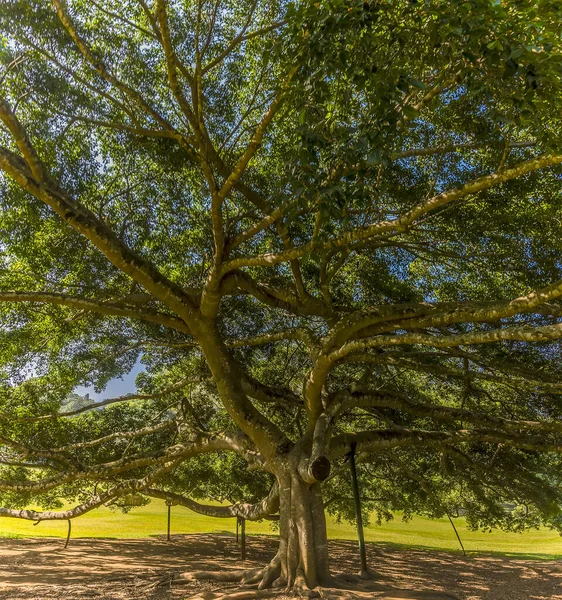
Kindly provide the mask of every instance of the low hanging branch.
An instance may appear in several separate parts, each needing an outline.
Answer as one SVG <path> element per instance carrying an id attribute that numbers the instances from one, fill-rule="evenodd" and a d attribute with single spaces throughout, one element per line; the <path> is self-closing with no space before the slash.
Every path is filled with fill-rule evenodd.
<path id="1" fill-rule="evenodd" d="M 184 506 L 197 513 L 220 518 L 240 517 L 249 520 L 253 521 L 265 519 L 275 520 L 279 517 L 275 516 L 279 509 L 279 493 L 277 483 L 272 488 L 269 494 L 258 503 L 254 504 L 233 504 L 229 506 L 222 506 L 204 505 L 182 495 L 168 491 L 151 488 L 144 489 L 143 493 L 149 496 L 171 501 L 179 505 Z"/>
<path id="2" fill-rule="evenodd" d="M 57 475 L 29 481 L 0 480 L 0 491 L 31 492 L 43 493 L 70 482 L 82 480 L 95 481 L 111 481 L 116 476 L 122 473 L 133 472 L 139 468 L 155 466 L 166 464 L 171 461 L 180 462 L 199 455 L 223 451 L 230 451 L 240 453 L 249 461 L 260 463 L 260 459 L 248 439 L 242 436 L 212 435 L 200 435 L 198 439 L 189 443 L 172 445 L 162 450 L 150 452 L 140 452 L 135 455 L 122 457 L 112 461 L 95 464 L 89 467 L 76 467 L 67 469 Z M 37 455 L 47 454 L 55 457 L 59 454 L 58 449 L 47 451 L 37 451 Z M 33 456 L 34 450 L 26 448 L 23 450 Z"/>
<path id="3" fill-rule="evenodd" d="M 122 483 L 101 494 L 95 495 L 88 501 L 71 509 L 60 511 L 39 511 L 24 509 L 19 510 L 0 507 L 0 517 L 17 518 L 39 522 L 47 520 L 67 520 L 76 518 L 109 502 L 133 492 L 144 489 L 156 482 L 175 468 L 181 463 L 181 459 L 168 462 L 156 469 L 152 473 L 137 481 Z"/>

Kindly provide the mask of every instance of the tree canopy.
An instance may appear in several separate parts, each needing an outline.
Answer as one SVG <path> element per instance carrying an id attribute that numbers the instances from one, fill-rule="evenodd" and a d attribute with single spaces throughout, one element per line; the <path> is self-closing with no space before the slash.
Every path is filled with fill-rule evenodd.
<path id="1" fill-rule="evenodd" d="M 279 517 L 280 551 L 267 569 L 253 574 L 263 588 L 275 583 L 303 591 L 329 579 L 324 510 L 353 518 L 345 456 L 355 449 L 366 509 L 384 518 L 397 509 L 435 516 L 464 513 L 472 526 L 517 529 L 543 524 L 562 530 L 561 232 L 562 198 L 562 7 L 558 1 L 438 0 L 284 2 L 253 0 L 0 0 L 0 374 L 0 516 L 33 519 L 67 519 L 134 494 L 169 499 L 217 516 Z M 140 359 L 146 367 L 129 395 L 93 404 L 67 398 L 80 384 L 103 390 L 111 379 L 127 374 Z M 205 506 L 204 497 L 232 501 L 231 506 Z M 24 509 L 31 502 L 44 506 L 42 513 Z M 73 508 L 58 511 L 63 497 Z"/>

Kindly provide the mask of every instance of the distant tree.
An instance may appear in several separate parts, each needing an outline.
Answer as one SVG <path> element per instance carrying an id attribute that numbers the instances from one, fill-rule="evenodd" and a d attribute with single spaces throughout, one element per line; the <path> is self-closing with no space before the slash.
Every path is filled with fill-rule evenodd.
<path id="1" fill-rule="evenodd" d="M 65 412 L 70 411 L 68 412 L 76 411 L 80 412 L 83 408 L 87 407 L 92 408 L 93 401 L 89 397 L 89 393 L 84 396 L 74 393 L 70 393 L 64 400 L 61 405 L 61 409 Z"/>
<path id="2" fill-rule="evenodd" d="M 1 213 L 0 217 L 1 391 L 2 517 L 66 520 L 134 493 L 174 500 L 207 514 L 261 518 L 279 513 L 280 550 L 269 566 L 253 576 L 263 588 L 276 584 L 303 593 L 330 580 L 324 501 L 334 514 L 353 519 L 345 457 L 355 447 L 367 509 L 384 518 L 395 508 L 435 516 L 463 512 L 472 526 L 522 528 L 537 524 L 562 528 L 561 233 L 562 197 L 562 5 L 556 1 L 438 0 L 281 2 L 256 0 L 51 0 L 2 0 L 0 14 L 2 76 L 0 122 Z M 139 393 L 67 410 L 65 400 L 78 384 L 103 389 L 112 378 L 126 374 L 142 356 L 147 371 L 138 378 Z M 54 510 L 57 497 L 74 502 L 69 510 L 23 511 L 30 499 Z M 233 500 L 233 506 L 206 506 L 195 502 L 204 497 Z M 519 508 L 507 513 L 505 501 Z"/>

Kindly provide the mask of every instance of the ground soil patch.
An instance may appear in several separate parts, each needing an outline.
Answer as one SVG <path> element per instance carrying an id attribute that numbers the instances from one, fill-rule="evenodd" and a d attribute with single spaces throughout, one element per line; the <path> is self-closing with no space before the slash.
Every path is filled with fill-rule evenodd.
<path id="1" fill-rule="evenodd" d="M 242 566 L 238 547 L 232 535 L 176 535 L 170 543 L 163 539 L 137 540 L 93 539 L 73 539 L 66 550 L 60 539 L 0 539 L 0 598 L 8 600 L 180 600 L 201 591 L 216 589 L 218 584 L 192 583 L 186 585 L 166 584 L 150 590 L 150 584 L 158 580 L 169 581 L 175 572 L 231 569 L 264 565 L 275 554 L 276 540 L 268 537 L 252 537 L 248 542 L 248 559 Z M 435 600 L 442 598 L 457 598 L 465 600 L 562 600 L 562 561 L 536 561 L 493 556 L 463 557 L 458 554 L 415 549 L 397 549 L 369 544 L 368 549 L 369 564 L 377 571 L 377 581 L 367 583 L 358 597 L 384 599 L 403 598 Z M 357 549 L 353 542 L 331 542 L 331 552 L 334 571 L 342 573 L 355 573 L 358 569 Z M 328 592 L 325 596 L 346 598 L 346 592 Z"/>

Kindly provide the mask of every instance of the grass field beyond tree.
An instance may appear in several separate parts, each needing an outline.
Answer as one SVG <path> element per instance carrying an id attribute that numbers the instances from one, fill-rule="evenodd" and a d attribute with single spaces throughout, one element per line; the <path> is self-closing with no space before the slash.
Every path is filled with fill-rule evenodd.
<path id="1" fill-rule="evenodd" d="M 167 526 L 167 508 L 162 500 L 154 500 L 146 506 L 135 508 L 125 515 L 119 510 L 100 508 L 72 521 L 72 537 L 91 538 L 147 538 L 165 535 Z M 512 554 L 543 559 L 562 558 L 562 538 L 555 532 L 544 529 L 538 531 L 534 530 L 521 534 L 496 531 L 491 533 L 468 531 L 464 519 L 458 518 L 455 523 L 467 552 Z M 405 523 L 399 514 L 394 520 L 378 526 L 374 521 L 364 530 L 367 542 L 451 551 L 459 551 L 459 545 L 448 519 L 430 520 L 418 516 Z M 172 510 L 171 534 L 235 532 L 235 519 L 218 519 L 197 514 L 182 506 L 174 506 Z M 5 518 L 0 520 L 0 537 L 67 537 L 67 521 L 46 521 L 35 525 L 29 521 Z M 328 534 L 330 539 L 356 539 L 355 524 L 339 523 L 328 517 Z M 250 537 L 257 534 L 276 535 L 269 522 L 247 522 L 247 533 Z"/>

